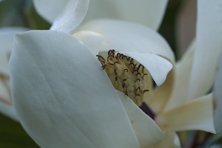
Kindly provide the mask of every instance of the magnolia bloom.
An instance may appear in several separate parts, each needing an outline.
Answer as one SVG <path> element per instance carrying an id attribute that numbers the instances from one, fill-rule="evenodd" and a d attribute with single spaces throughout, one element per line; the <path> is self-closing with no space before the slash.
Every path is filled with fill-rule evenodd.
<path id="1" fill-rule="evenodd" d="M 167 0 L 152 2 L 143 1 L 142 3 L 138 4 L 133 1 L 127 1 L 128 4 L 126 6 L 123 2 L 125 1 L 101 1 L 97 0 L 91 2 L 88 11 L 87 15 L 84 20 L 85 21 L 100 17 L 106 17 L 122 19 L 127 20 L 138 21 L 147 25 L 154 29 L 157 29 L 159 25 L 163 15 L 165 8 L 166 8 Z M 81 2 L 80 4 L 78 0 L 74 0 L 68 1 L 69 0 L 58 1 L 60 0 L 54 1 L 44 1 L 34 0 L 35 5 L 37 10 L 44 18 L 50 22 L 55 22 L 54 26 L 58 27 L 61 22 L 66 27 L 61 27 L 68 30 L 76 27 L 82 20 L 83 16 L 85 16 L 86 10 L 88 7 L 88 1 Z M 15 33 L 27 30 L 22 28 L 8 28 L 6 29 L 1 29 L 0 32 L 1 51 L 0 80 L 0 102 L 1 104 L 0 111 L 6 115 L 16 117 L 12 108 L 12 102 L 10 96 L 10 91 L 8 71 L 8 62 L 11 50 L 12 42 Z M 77 16 L 75 12 L 76 10 L 72 8 L 74 7 L 77 6 L 76 8 L 80 8 L 84 11 L 81 13 L 77 13 L 82 16 Z M 136 17 L 143 14 L 147 13 L 146 18 L 148 17 L 150 19 L 148 20 L 141 17 Z M 152 5 L 156 6 L 149 9 L 143 9 L 148 5 Z M 140 9 L 136 13 L 132 10 L 136 6 Z M 101 40 L 101 37 L 96 36 L 97 40 Z M 118 10 L 119 13 L 114 12 L 113 9 Z M 52 4 L 53 2 L 53 7 L 47 7 Z M 82 7 L 86 7 L 83 10 Z M 155 16 L 151 15 L 155 13 Z M 95 36 L 95 34 L 92 35 Z"/>
<path id="2" fill-rule="evenodd" d="M 87 10 L 85 7 L 89 1 L 77 1 L 77 4 L 70 1 L 68 6 L 71 10 L 67 8 L 61 17 L 55 20 L 50 31 L 32 31 L 22 34 L 16 36 L 10 60 L 10 80 L 12 91 L 13 104 L 15 108 L 21 123 L 30 136 L 42 147 L 104 147 L 108 148 L 119 147 L 143 148 L 152 146 L 162 139 L 163 133 L 153 120 L 139 109 L 139 107 L 132 100 L 122 93 L 115 90 L 106 73 L 102 68 L 100 63 L 97 59 L 95 53 L 103 53 L 111 48 L 104 43 L 107 42 L 106 37 L 91 31 L 79 31 L 73 35 L 66 33 L 73 29 L 70 25 L 70 20 L 75 27 L 81 22 Z M 172 63 L 174 63 L 174 58 L 173 54 L 165 40 L 153 30 L 137 24 L 118 21 L 101 20 L 105 23 L 111 23 L 116 26 L 120 24 L 119 28 L 129 27 L 125 32 L 133 29 L 131 36 L 135 33 L 135 37 L 129 38 L 128 42 L 122 43 L 124 36 L 119 36 L 120 40 L 111 38 L 110 41 L 118 51 L 135 59 L 147 68 L 158 86 L 164 82 L 168 73 L 172 68 Z M 145 38 L 140 43 L 136 43 L 136 37 Z M 74 6 L 69 4 L 74 4 L 75 8 L 70 17 L 67 16 Z M 160 22 L 162 17 L 155 18 Z M 163 5 L 157 5 L 156 8 L 158 8 Z M 131 46 L 127 43 L 131 41 Z M 155 65 L 145 63 L 155 63 Z M 144 57 L 150 57 L 148 60 Z"/>
<path id="3" fill-rule="evenodd" d="M 201 74 L 196 72 L 196 68 L 205 69 L 199 66 L 203 63 L 203 55 L 199 54 L 200 47 L 196 46 L 195 51 L 191 49 L 189 53 L 183 58 L 182 62 L 177 64 L 176 71 L 176 77 L 174 78 L 174 69 L 170 70 L 174 64 L 174 57 L 166 41 L 156 32 L 149 28 L 138 24 L 120 21 L 110 20 L 98 20 L 89 22 L 75 30 L 73 36 L 67 33 L 79 25 L 86 13 L 83 6 L 87 6 L 87 2 L 83 1 L 76 3 L 70 0 L 66 8 L 54 22 L 51 31 L 34 31 L 16 36 L 11 59 L 10 60 L 10 74 L 12 90 L 12 98 L 19 118 L 23 126 L 30 136 L 42 147 L 130 147 L 175 147 L 173 142 L 175 135 L 174 131 L 197 129 L 215 132 L 213 125 L 213 108 L 211 94 L 192 101 L 185 99 L 190 98 L 195 98 L 204 95 L 212 84 L 213 79 L 209 79 L 211 83 L 206 82 L 207 86 L 203 92 L 200 88 L 195 91 L 187 91 L 180 96 L 177 96 L 183 87 L 187 89 L 191 85 L 196 85 L 201 82 L 203 77 L 195 77 Z M 146 68 L 151 76 L 148 77 L 147 85 L 149 92 L 145 93 L 144 100 L 150 107 L 155 115 L 155 120 L 158 126 L 153 121 L 153 120 L 143 113 L 129 97 L 121 92 L 115 90 L 107 75 L 96 58 L 97 53 L 104 56 L 109 49 L 114 49 L 120 53 L 134 59 Z M 210 29 L 214 34 L 218 29 L 211 26 L 201 38 L 197 31 L 197 40 L 196 45 L 204 44 L 206 40 L 206 36 L 211 34 Z M 202 12 L 210 10 L 218 3 L 207 4 L 209 8 L 205 9 L 206 0 L 199 3 L 199 10 L 198 17 L 206 13 Z M 183 70 L 189 74 L 184 81 L 181 77 Z M 152 86 L 151 75 L 157 86 L 154 90 Z M 200 19 L 200 26 L 204 25 L 204 21 Z M 213 73 L 209 72 L 209 77 L 214 78 Z M 192 70 L 191 63 L 190 58 L 194 60 Z M 75 4 L 75 10 L 69 9 L 74 7 L 70 4 Z M 206 45 L 205 51 L 209 53 L 209 49 Z M 217 20 L 218 13 L 213 19 Z M 113 74 L 119 75 L 114 70 Z M 165 137 L 160 128 L 165 132 Z M 207 21 L 210 18 L 204 17 Z M 216 48 L 219 42 L 216 42 Z M 197 93 L 197 96 L 191 93 Z M 213 61 L 211 64 L 216 65 Z M 155 7 L 151 6 L 156 11 Z M 155 18 L 160 20 L 160 17 Z"/>
<path id="4" fill-rule="evenodd" d="M 175 80 L 173 84 L 173 78 L 169 73 L 167 80 L 159 87 L 157 87 L 152 93 L 152 89 L 149 89 L 150 96 L 145 98 L 145 102 L 147 103 L 154 113 L 155 118 L 154 119 L 161 129 L 166 132 L 166 138 L 173 137 L 175 131 L 192 130 L 202 130 L 213 133 L 220 132 L 219 128 L 220 122 L 218 122 L 221 110 L 219 108 L 214 117 L 214 110 L 213 93 L 207 94 L 213 83 L 216 71 L 216 64 L 222 48 L 221 40 L 221 31 L 220 22 L 221 18 L 218 12 L 221 9 L 217 2 L 212 3 L 207 1 L 198 1 L 198 17 L 196 38 L 196 43 L 193 43 L 182 58 L 176 65 Z M 122 37 L 130 46 L 126 49 L 129 51 L 132 45 L 128 42 L 129 36 L 137 36 L 135 32 L 131 35 L 132 29 L 127 30 L 129 25 L 122 25 L 127 27 L 123 27 L 120 29 L 120 24 L 116 25 L 112 22 L 98 21 L 94 21 L 80 27 L 78 30 L 89 30 L 100 34 L 104 36 L 107 43 L 110 39 L 118 38 L 120 41 Z M 143 38 L 136 37 L 138 43 L 140 43 Z M 111 47 L 116 46 L 109 42 L 113 45 L 100 45 L 103 46 L 107 46 Z M 212 36 L 211 40 L 208 36 Z M 142 43 L 141 45 L 147 49 Z M 124 44 L 124 41 L 119 42 Z M 131 54 L 132 57 L 136 54 Z M 115 30 L 121 30 L 119 32 Z"/>
<path id="5" fill-rule="evenodd" d="M 12 118 L 13 119 L 17 120 L 17 117 L 14 109 L 12 106 L 11 94 L 9 80 L 9 72 L 8 65 L 9 59 L 11 52 L 12 45 L 14 37 L 14 36 L 16 33 L 20 33 L 28 30 L 26 28 L 18 27 L 6 27 L 4 28 L 0 28 L 0 46 L 1 44 L 0 51 L 0 112 Z"/>

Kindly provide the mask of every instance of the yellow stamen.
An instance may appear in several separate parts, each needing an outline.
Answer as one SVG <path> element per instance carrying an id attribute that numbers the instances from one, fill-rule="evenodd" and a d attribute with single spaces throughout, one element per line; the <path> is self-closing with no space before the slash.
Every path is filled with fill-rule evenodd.
<path id="1" fill-rule="evenodd" d="M 102 65 L 102 67 L 106 72 L 114 87 L 116 89 L 124 93 L 131 98 L 134 102 L 136 104 L 139 106 L 142 104 L 143 100 L 144 93 L 148 92 L 147 85 L 144 79 L 144 75 L 145 76 L 148 74 L 144 73 L 144 67 L 143 65 L 138 63 L 136 64 L 133 59 L 129 57 L 119 53 L 115 55 L 115 50 L 109 50 L 108 52 L 108 56 L 106 60 L 101 56 L 97 54 L 98 59 Z"/>

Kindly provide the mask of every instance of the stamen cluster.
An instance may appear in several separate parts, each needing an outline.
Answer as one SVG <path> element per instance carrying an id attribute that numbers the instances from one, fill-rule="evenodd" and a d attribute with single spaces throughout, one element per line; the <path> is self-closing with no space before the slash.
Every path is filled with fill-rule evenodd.
<path id="1" fill-rule="evenodd" d="M 109 50 L 108 52 L 108 56 L 106 60 L 101 56 L 97 54 L 98 59 L 102 65 L 102 67 L 106 72 L 114 87 L 116 89 L 124 93 L 131 98 L 134 101 L 135 105 L 136 103 L 139 107 L 143 101 L 143 99 L 144 93 L 149 91 L 147 88 L 146 83 L 144 78 L 147 74 L 143 71 L 145 71 L 145 67 L 141 64 L 136 61 L 132 58 L 119 53 L 118 52 L 115 56 L 115 50 Z"/>

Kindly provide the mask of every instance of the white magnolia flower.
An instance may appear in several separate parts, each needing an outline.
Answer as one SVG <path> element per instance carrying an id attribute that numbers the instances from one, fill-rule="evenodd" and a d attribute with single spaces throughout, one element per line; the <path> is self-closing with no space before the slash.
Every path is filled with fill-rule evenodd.
<path id="1" fill-rule="evenodd" d="M 12 118 L 13 119 L 17 120 L 17 117 L 13 107 L 12 106 L 11 94 L 9 80 L 9 72 L 8 65 L 9 59 L 11 52 L 12 45 L 14 37 L 14 36 L 16 33 L 20 33 L 28 30 L 28 29 L 20 27 L 3 27 L 5 28 L 0 28 L 0 46 L 1 44 L 0 51 L 0 112 Z"/>
<path id="2" fill-rule="evenodd" d="M 101 54 L 113 47 L 118 51 L 135 59 L 147 68 L 158 86 L 164 82 L 168 73 L 171 69 L 174 62 L 174 58 L 173 54 L 165 40 L 157 33 L 151 29 L 145 27 L 138 24 L 119 21 L 105 20 L 96 21 L 116 26 L 116 33 L 120 35 L 115 39 L 112 33 L 108 36 L 101 36 L 100 34 L 90 31 L 80 31 L 72 35 L 67 33 L 80 24 L 86 14 L 88 1 L 69 1 L 66 8 L 54 22 L 50 31 L 32 31 L 22 34 L 16 36 L 10 60 L 10 80 L 12 91 L 13 104 L 15 108 L 21 123 L 30 136 L 42 147 L 98 147 L 105 148 L 121 147 L 144 148 L 149 147 L 160 141 L 164 137 L 163 133 L 151 118 L 141 111 L 137 105 L 128 97 L 122 93 L 116 91 L 95 55 L 96 51 Z M 157 9 L 152 8 L 154 12 L 166 2 L 164 1 L 155 6 Z M 132 31 L 126 35 L 132 36 L 124 36 L 123 32 Z M 162 16 L 156 18 L 159 23 Z M 173 75 L 172 71 L 169 75 Z M 154 64 L 147 64 L 149 62 Z"/>
<path id="3" fill-rule="evenodd" d="M 170 73 L 167 80 L 163 85 L 154 90 L 153 96 L 150 88 L 149 87 L 151 97 L 146 97 L 145 101 L 155 114 L 155 120 L 164 132 L 170 132 L 186 130 L 202 130 L 214 133 L 216 133 L 213 120 L 218 120 L 217 118 L 213 118 L 213 111 L 214 113 L 213 105 L 212 94 L 205 95 L 210 89 L 214 80 L 216 69 L 216 64 L 222 48 L 222 43 L 220 42 L 221 34 L 220 22 L 221 18 L 218 11 L 220 10 L 220 1 L 215 1 L 214 3 L 206 1 L 198 1 L 198 6 L 197 39 L 195 44 L 191 45 L 188 51 L 176 65 L 176 75 L 173 88 L 172 90 L 173 81 L 172 80 L 173 74 Z M 135 49 L 140 52 L 143 52 L 143 55 L 146 56 L 145 51 L 141 51 L 141 49 L 150 49 L 149 45 L 156 42 L 159 43 L 154 45 L 161 45 L 157 38 L 150 37 L 148 42 L 147 39 L 148 34 L 145 30 L 141 28 L 141 32 L 138 31 L 140 27 L 134 27 L 138 29 L 132 29 L 131 25 L 113 21 L 103 20 L 96 20 L 81 26 L 76 31 L 82 31 L 86 30 L 98 33 L 105 37 L 100 47 L 100 54 L 102 54 L 103 50 L 112 48 L 117 49 L 121 49 L 121 53 L 124 53 L 140 62 L 141 63 L 145 60 L 140 57 L 138 58 L 134 51 Z M 137 44 L 142 45 L 135 47 L 132 40 L 137 40 Z M 162 56 L 172 60 L 168 53 Z M 119 44 L 111 41 L 118 40 Z M 146 61 L 143 66 L 151 62 Z M 79 32 L 73 35 L 78 37 Z M 145 45 L 143 41 L 148 43 Z M 208 38 L 212 35 L 211 39 Z M 201 74 L 205 72 L 205 75 Z"/>
<path id="4" fill-rule="evenodd" d="M 212 94 L 205 95 L 210 89 L 213 83 L 216 70 L 216 64 L 222 48 L 221 35 L 221 17 L 218 11 L 220 10 L 220 1 L 211 2 L 207 1 L 198 1 L 198 18 L 197 26 L 196 43 L 190 46 L 187 53 L 183 57 L 176 65 L 176 75 L 173 89 L 171 95 L 172 83 L 172 79 L 169 75 L 167 80 L 161 86 L 156 88 L 152 97 L 145 98 L 145 101 L 155 114 L 155 121 L 167 135 L 162 142 L 165 142 L 166 138 L 173 140 L 175 135 L 171 132 L 186 130 L 202 130 L 214 133 L 220 131 L 219 127 L 221 122 L 215 122 L 216 126 L 216 130 L 214 124 L 214 120 L 220 120 L 219 115 L 220 116 L 221 109 L 216 109 L 218 110 L 215 118 L 213 118 L 214 113 Z M 131 33 L 133 29 L 129 29 L 128 25 L 122 25 L 127 27 L 119 29 L 120 24 L 116 25 L 112 22 L 102 21 L 94 21 L 80 27 L 78 30 L 86 30 L 93 31 L 102 35 L 105 37 L 106 42 L 112 39 L 116 38 L 120 41 L 122 37 L 129 44 L 128 51 L 130 51 L 132 44 L 127 39 L 132 36 L 134 37 L 137 33 Z M 101 46 L 116 47 L 111 41 L 109 44 L 103 45 L 103 42 Z M 143 38 L 136 37 L 139 44 Z M 117 27 L 119 31 L 115 31 Z M 124 41 L 120 42 L 124 44 Z"/>
<path id="5" fill-rule="evenodd" d="M 123 4 L 124 1 L 101 1 L 98 0 L 90 2 L 90 6 L 88 12 L 89 12 L 84 20 L 85 21 L 100 17 L 104 17 L 117 18 L 127 20 L 137 21 L 141 21 L 145 24 L 147 24 L 151 27 L 156 29 L 159 25 L 163 15 L 166 6 L 167 0 L 152 2 L 143 1 L 142 3 L 138 4 L 133 1 L 127 1 L 127 5 Z M 65 0 L 61 1 L 57 0 L 49 1 L 51 0 L 45 1 L 38 1 L 34 1 L 34 2 L 38 12 L 45 18 L 50 22 L 55 22 L 54 26 L 60 26 L 58 25 L 61 21 L 64 26 L 64 22 L 66 22 L 65 27 L 61 27 L 68 29 L 76 27 L 81 22 L 83 17 L 86 11 L 84 10 L 88 8 L 88 1 L 81 2 L 80 4 L 78 0 L 70 0 L 72 1 Z M 14 34 L 22 31 L 26 31 L 28 29 L 18 28 L 5 28 L 0 30 L 1 53 L 0 78 L 0 102 L 1 104 L 0 111 L 6 115 L 11 116 L 12 112 L 11 106 L 12 104 L 10 96 L 10 91 L 8 71 L 8 62 L 11 50 L 12 43 L 13 37 L 14 39 Z M 85 12 L 81 13 L 77 13 L 83 16 L 76 16 L 75 10 L 75 6 L 80 8 L 85 6 L 85 9 L 81 9 Z M 148 13 L 149 20 L 153 20 L 148 22 L 147 23 L 147 19 L 136 17 L 144 13 Z M 144 7 L 151 4 L 156 6 L 149 9 L 141 9 Z M 141 10 L 136 13 L 132 10 L 136 6 Z M 101 40 L 101 37 L 99 35 L 95 35 L 97 40 Z M 112 9 L 119 10 L 118 14 Z M 49 7 L 53 2 L 53 6 Z M 91 45 L 91 49 L 92 47 L 97 45 Z M 13 118 L 17 118 L 13 114 Z M 153 14 L 153 13 L 155 13 L 155 19 Z M 79 17 L 81 20 L 77 21 Z M 54 20 L 57 18 L 56 22 Z M 62 20 L 59 22 L 57 21 Z M 109 9 L 106 8 L 109 7 Z"/>
<path id="6" fill-rule="evenodd" d="M 164 81 L 174 61 L 174 57 L 167 43 L 154 31 L 146 27 L 137 24 L 111 20 L 98 20 L 90 22 L 76 29 L 74 35 L 77 38 L 72 37 L 68 34 L 56 31 L 35 31 L 17 36 L 11 61 L 12 95 L 18 115 L 25 129 L 36 142 L 41 146 L 46 147 L 65 146 L 94 147 L 109 147 L 129 147 L 128 144 L 134 147 L 147 147 L 153 145 L 155 147 L 174 147 L 173 141 L 175 136 L 174 132 L 183 130 L 198 129 L 215 133 L 213 122 L 213 110 L 212 95 L 203 96 L 208 91 L 212 84 L 214 79 L 217 58 L 219 54 L 221 45 L 218 41 L 220 38 L 220 29 L 217 25 L 220 19 L 217 10 L 220 8 L 217 1 L 209 3 L 208 1 L 198 1 L 199 5 L 196 46 L 191 46 L 189 51 L 176 66 L 176 74 L 174 86 L 173 87 L 174 71 L 172 69 L 164 83 Z M 136 60 L 145 66 L 158 86 L 155 90 L 152 90 L 151 84 L 149 84 L 149 97 L 145 97 L 144 101 L 148 104 L 155 114 L 155 121 L 166 133 L 162 141 L 154 145 L 157 142 L 163 137 L 162 133 L 149 117 L 144 114 L 127 96 L 119 92 L 115 92 L 111 84 L 104 71 L 99 68 L 99 63 L 94 59 L 97 53 L 103 55 L 110 49 L 114 49 Z M 69 1 L 64 10 L 53 23 L 52 30 L 56 30 L 68 32 L 77 27 L 82 20 L 87 10 L 77 8 L 85 8 L 87 2 Z M 115 138 L 117 134 L 122 134 L 121 139 Z M 158 66 L 160 72 L 155 73 L 157 69 L 152 68 Z M 155 57 L 154 62 L 146 57 Z M 81 40 L 86 46 L 82 45 L 77 39 Z M 206 60 L 207 56 L 216 58 Z M 73 4 L 75 4 L 76 9 L 71 9 Z M 166 60 L 155 55 L 160 55 L 168 60 Z M 212 38 L 208 39 L 208 37 L 214 34 Z M 203 70 L 207 75 L 202 75 Z M 115 122 L 110 119 L 115 117 Z M 53 21 L 55 18 L 49 16 Z M 104 134 L 105 131 L 111 134 Z M 212 53 L 210 49 L 216 51 Z M 203 88 L 201 83 L 205 83 Z M 161 16 L 156 18 L 160 20 Z M 205 12 L 208 12 L 207 17 Z M 207 65 L 204 67 L 200 65 Z"/>

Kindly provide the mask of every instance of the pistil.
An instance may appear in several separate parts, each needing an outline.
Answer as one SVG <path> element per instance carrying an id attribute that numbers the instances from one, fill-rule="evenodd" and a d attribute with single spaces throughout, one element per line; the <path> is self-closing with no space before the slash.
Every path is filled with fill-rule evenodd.
<path id="1" fill-rule="evenodd" d="M 118 52 L 115 56 L 115 50 L 109 50 L 108 52 L 108 56 L 106 60 L 101 56 L 97 54 L 98 59 L 102 65 L 102 67 L 106 72 L 115 89 L 116 89 L 122 92 L 134 101 L 134 103 L 138 105 L 139 106 L 141 105 L 143 101 L 144 93 L 146 93 L 150 90 L 147 89 L 147 83 L 144 78 L 144 77 L 148 74 L 144 72 L 145 67 L 141 64 L 136 61 L 132 58 L 119 53 Z"/>

